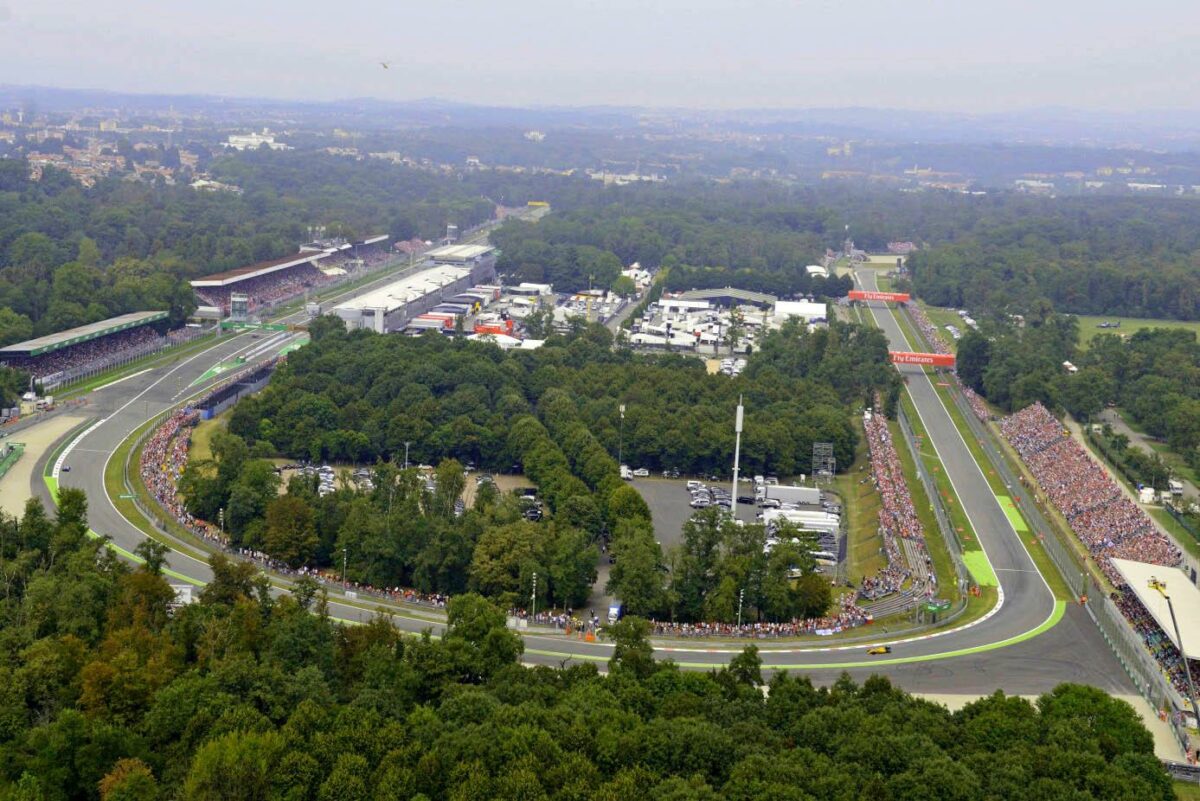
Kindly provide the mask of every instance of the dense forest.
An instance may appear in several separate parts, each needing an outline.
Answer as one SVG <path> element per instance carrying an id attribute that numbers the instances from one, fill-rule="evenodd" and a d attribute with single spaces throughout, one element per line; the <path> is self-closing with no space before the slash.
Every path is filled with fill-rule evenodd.
<path id="1" fill-rule="evenodd" d="M 844 296 L 851 286 L 849 279 L 810 279 L 804 266 L 820 262 L 835 230 L 829 209 L 759 205 L 748 207 L 737 202 L 741 192 L 732 189 L 724 196 L 690 199 L 678 190 L 658 189 L 626 192 L 548 217 L 538 222 L 510 221 L 492 236 L 502 253 L 498 268 L 523 280 L 552 283 L 561 290 L 611 286 L 622 268 L 637 262 L 646 268 L 670 267 L 666 288 L 672 290 L 733 286 L 786 296 L 813 293 L 829 297 Z"/>
<path id="2" fill-rule="evenodd" d="M 612 333 L 597 325 L 550 339 L 540 350 L 504 352 L 492 345 L 428 336 L 413 339 L 344 331 L 336 318 L 322 318 L 314 328 L 315 342 L 290 356 L 263 392 L 238 402 L 224 431 L 212 437 L 212 459 L 190 463 L 180 484 L 189 509 L 201 519 L 215 520 L 222 509 L 234 544 L 263 550 L 291 565 L 330 566 L 344 548 L 351 578 L 378 586 L 412 586 L 427 592 L 478 591 L 505 604 L 515 603 L 536 571 L 543 603 L 574 607 L 586 600 L 594 577 L 598 542 L 631 553 L 613 587 L 630 595 L 635 610 L 692 620 L 734 613 L 724 600 L 704 600 L 712 582 L 723 587 L 748 569 L 743 541 L 712 521 L 695 571 L 673 571 L 671 581 L 699 582 L 705 589 L 664 584 L 663 560 L 644 501 L 620 480 L 615 455 L 620 447 L 633 464 L 725 475 L 732 460 L 734 408 L 742 395 L 748 408 L 741 460 L 745 470 L 789 475 L 807 470 L 814 441 L 832 441 L 840 464 L 851 464 L 857 439 L 851 410 L 880 390 L 894 400 L 899 388 L 878 330 L 836 322 L 814 333 L 793 323 L 771 334 L 752 357 L 744 380 L 708 374 L 700 361 L 679 356 L 644 357 L 613 347 Z M 521 471 L 547 506 L 545 520 L 529 522 L 519 501 L 481 486 L 473 508 L 455 515 L 465 461 L 493 471 Z M 292 477 L 283 495 L 268 457 L 376 465 L 373 490 L 362 493 L 349 484 L 322 497 L 313 477 Z M 793 593 L 764 582 L 746 612 L 776 620 L 823 612 L 830 598 L 811 587 Z M 432 493 L 414 473 L 394 468 L 404 456 L 407 442 L 410 461 L 440 463 Z M 627 409 L 623 426 L 617 408 L 622 402 Z"/>
<path id="3" fill-rule="evenodd" d="M 524 643 L 505 627 L 504 613 L 474 594 L 452 599 L 443 637 L 404 637 L 383 617 L 360 627 L 331 621 L 316 583 L 302 579 L 291 595 L 273 596 L 254 566 L 212 557 L 213 578 L 193 604 L 175 607 L 173 591 L 161 575 L 164 547 L 150 540 L 138 549 L 146 563 L 132 569 L 86 533 L 86 500 L 80 491 L 63 489 L 56 518 L 30 500 L 21 519 L 0 516 L 0 566 L 4 579 L 0 616 L 0 797 L 23 801 L 289 800 L 360 801 L 467 799 L 770 799 L 1042 799 L 1171 800 L 1172 784 L 1153 754 L 1153 740 L 1129 705 L 1093 688 L 1065 684 L 1031 702 L 997 693 L 952 713 L 873 677 L 858 685 L 846 677 L 820 689 L 803 677 L 778 672 L 764 694 L 761 661 L 751 646 L 720 670 L 693 674 L 654 660 L 644 621 L 632 616 L 607 630 L 615 648 L 604 675 L 591 663 L 557 669 L 520 666 Z"/>
<path id="4" fill-rule="evenodd" d="M 1200 203 L 1191 200 L 1091 198 L 1087 199 L 1037 199 L 1003 196 L 980 206 L 981 213 L 944 241 L 932 241 L 932 248 L 914 253 L 910 260 L 915 292 L 930 304 L 969 309 L 976 313 L 1026 313 L 1047 299 L 1058 312 L 1194 320 L 1200 316 Z"/>
<path id="5" fill-rule="evenodd" d="M 1040 317 L 1029 315 L 1022 327 L 1006 322 L 985 321 L 981 331 L 969 330 L 957 343 L 957 373 L 964 383 L 1005 411 L 1015 411 L 1036 402 L 1051 407 L 1076 409 L 1100 400 L 1091 398 L 1087 378 L 1069 374 L 1063 367 L 1063 362 L 1077 359 L 1078 319 L 1072 316 L 1049 312 Z"/>
<path id="6" fill-rule="evenodd" d="M 628 463 L 657 469 L 674 468 L 693 474 L 728 473 L 733 456 L 732 414 L 739 394 L 746 397 L 747 418 L 741 458 L 747 470 L 792 475 L 808 466 L 813 441 L 833 441 L 838 461 L 849 464 L 856 441 L 847 408 L 895 382 L 887 363 L 887 341 L 873 329 L 836 322 L 814 333 L 792 324 L 768 336 L 759 352 L 751 355 L 746 377 L 737 379 L 707 374 L 702 361 L 681 356 L 640 356 L 613 346 L 612 334 L 597 324 L 566 337 L 552 337 L 540 350 L 503 352 L 498 347 L 435 336 L 415 338 L 377 336 L 365 331 L 343 332 L 333 317 L 318 325 L 314 344 L 291 355 L 263 393 L 239 403 L 229 427 L 252 447 L 295 458 L 365 462 L 402 456 L 409 441 L 411 461 L 435 462 L 447 456 L 502 472 L 521 460 L 509 441 L 514 419 L 537 412 L 554 434 L 554 420 L 545 413 L 550 401 L 566 396 L 570 413 L 613 456 L 623 435 L 617 405 L 626 403 L 622 450 Z"/>

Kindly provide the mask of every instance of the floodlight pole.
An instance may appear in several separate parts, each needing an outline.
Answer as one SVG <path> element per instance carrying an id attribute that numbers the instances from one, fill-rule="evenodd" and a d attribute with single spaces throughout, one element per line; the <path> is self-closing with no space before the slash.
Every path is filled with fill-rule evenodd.
<path id="1" fill-rule="evenodd" d="M 626 408 L 625 404 L 620 404 L 619 407 L 620 423 L 619 428 L 620 432 L 619 437 L 618 462 L 619 465 L 623 464 L 623 425 L 625 417 L 625 412 Z"/>
<path id="2" fill-rule="evenodd" d="M 743 428 L 744 410 L 741 396 L 740 395 L 735 418 L 735 448 L 730 512 L 732 519 L 737 519 L 739 471 L 740 449 L 740 439 Z"/>
<path id="3" fill-rule="evenodd" d="M 1200 722 L 1200 709 L 1196 702 L 1196 692 L 1186 652 L 1171 599 L 1166 590 L 1166 583 L 1153 577 L 1149 581 L 1149 586 L 1157 591 L 1166 599 L 1171 619 L 1184 668 L 1189 694 L 1189 701 L 1192 707 L 1193 715 Z"/>

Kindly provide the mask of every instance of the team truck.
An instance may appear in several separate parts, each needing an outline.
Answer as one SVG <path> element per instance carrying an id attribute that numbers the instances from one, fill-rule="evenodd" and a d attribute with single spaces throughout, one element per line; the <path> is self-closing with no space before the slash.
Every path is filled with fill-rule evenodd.
<path id="1" fill-rule="evenodd" d="M 816 488 L 797 486 L 791 486 L 764 484 L 763 489 L 763 499 L 776 499 L 783 503 L 788 503 L 814 505 L 819 505 L 821 500 L 820 490 Z"/>
<path id="2" fill-rule="evenodd" d="M 1181 496 L 1183 493 L 1183 485 L 1180 480 L 1172 479 L 1168 479 L 1168 488 L 1171 495 L 1176 496 Z"/>

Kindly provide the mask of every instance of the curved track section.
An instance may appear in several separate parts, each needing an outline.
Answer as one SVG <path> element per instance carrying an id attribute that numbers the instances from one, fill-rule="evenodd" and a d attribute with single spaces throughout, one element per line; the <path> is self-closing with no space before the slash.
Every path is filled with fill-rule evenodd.
<path id="1" fill-rule="evenodd" d="M 872 673 L 887 674 L 908 690 L 927 692 L 991 692 L 999 686 L 1010 692 L 1031 693 L 1046 691 L 1062 681 L 1080 681 L 1114 692 L 1132 692 L 1132 686 L 1086 614 L 1075 606 L 1057 603 L 992 492 L 924 372 L 908 367 L 908 389 L 1001 583 L 1003 602 L 989 616 L 969 625 L 917 637 L 893 637 L 893 654 L 882 658 L 866 657 L 866 645 L 818 647 L 775 641 L 757 641 L 765 668 L 803 670 L 819 681 L 831 681 L 844 670 L 860 678 Z M 251 354 L 261 343 L 247 334 L 227 336 L 209 348 L 178 363 L 155 368 L 92 393 L 90 407 L 97 421 L 74 439 L 64 460 L 73 470 L 58 474 L 60 484 L 86 490 L 90 499 L 90 525 L 122 549 L 131 552 L 146 535 L 120 514 L 104 490 L 104 469 L 114 450 L 144 422 L 220 379 L 219 375 L 205 378 L 215 366 L 235 356 Z M 381 612 L 392 615 L 397 627 L 410 632 L 441 628 L 435 611 L 362 599 L 350 599 L 333 592 L 329 606 L 333 618 L 360 623 Z M 531 632 L 524 634 L 527 662 L 554 665 L 579 661 L 603 663 L 611 656 L 611 646 L 555 634 Z M 673 641 L 656 643 L 656 653 L 688 669 L 710 669 L 725 663 L 741 650 L 742 642 Z M 167 558 L 170 570 L 199 585 L 211 578 L 207 564 L 178 549 Z M 870 309 L 895 350 L 910 349 L 891 311 L 880 305 Z M 40 465 L 35 475 L 35 493 L 49 500 Z M 272 350 L 248 358 L 248 363 L 271 356 Z M 873 272 L 865 277 L 865 288 L 874 288 Z M 879 630 L 880 642 L 889 641 L 886 630 Z M 286 585 L 286 578 L 274 577 L 275 584 Z"/>

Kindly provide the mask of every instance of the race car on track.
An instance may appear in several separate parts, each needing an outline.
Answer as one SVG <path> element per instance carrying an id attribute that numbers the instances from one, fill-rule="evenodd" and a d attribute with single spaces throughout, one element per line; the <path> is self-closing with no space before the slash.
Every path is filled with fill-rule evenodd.
<path id="1" fill-rule="evenodd" d="M 878 655 L 889 654 L 892 650 L 889 645 L 880 645 L 878 646 L 874 646 L 868 649 L 867 654 L 870 655 Z"/>

